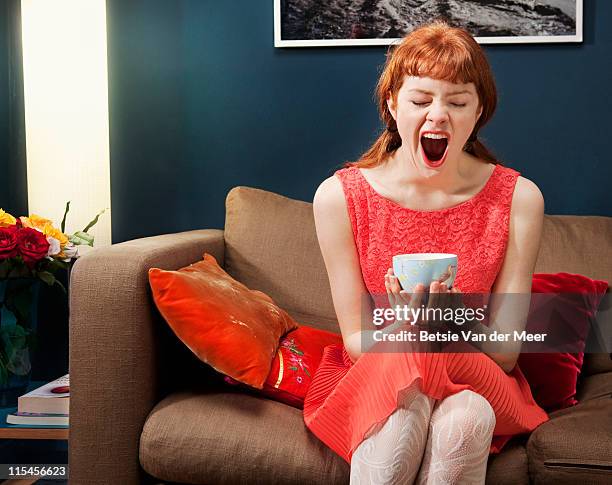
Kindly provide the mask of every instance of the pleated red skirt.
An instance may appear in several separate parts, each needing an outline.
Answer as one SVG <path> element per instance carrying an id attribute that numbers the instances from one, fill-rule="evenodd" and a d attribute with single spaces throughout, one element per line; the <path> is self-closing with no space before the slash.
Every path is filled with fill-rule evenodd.
<path id="1" fill-rule="evenodd" d="M 471 390 L 485 397 L 491 405 L 496 415 L 496 423 L 490 453 L 498 453 L 514 435 L 530 432 L 548 419 L 547 413 L 534 402 L 528 383 L 517 365 L 511 373 L 507 374 L 489 357 L 481 353 L 364 353 L 353 365 L 343 345 L 326 346 L 322 360 L 307 394 L 304 406 L 304 420 L 307 427 L 324 443 L 349 463 L 353 452 L 372 428 L 387 419 L 398 407 L 398 395 L 416 381 L 421 391 L 432 398 L 439 400 L 464 390 Z"/>

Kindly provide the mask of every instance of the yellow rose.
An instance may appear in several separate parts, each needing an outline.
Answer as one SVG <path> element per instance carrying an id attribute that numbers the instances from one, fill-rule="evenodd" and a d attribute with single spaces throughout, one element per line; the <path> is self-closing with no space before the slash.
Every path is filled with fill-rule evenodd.
<path id="1" fill-rule="evenodd" d="M 61 250 L 62 251 L 69 240 L 68 236 L 63 233 L 59 230 L 54 227 L 49 221 L 42 227 L 42 231 L 45 236 L 49 236 L 54 238 L 60 242 Z"/>
<path id="2" fill-rule="evenodd" d="M 46 224 L 52 224 L 52 221 L 41 217 L 35 214 L 32 214 L 28 217 L 20 217 L 21 221 L 24 227 L 39 229 L 43 229 Z"/>
<path id="3" fill-rule="evenodd" d="M 0 208 L 0 227 L 5 227 L 13 225 L 16 223 L 16 218 L 11 215 Z"/>

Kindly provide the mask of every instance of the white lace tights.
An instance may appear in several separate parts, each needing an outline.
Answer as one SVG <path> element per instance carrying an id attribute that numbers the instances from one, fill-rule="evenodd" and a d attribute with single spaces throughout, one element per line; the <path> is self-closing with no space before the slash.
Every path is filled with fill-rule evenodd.
<path id="1" fill-rule="evenodd" d="M 350 485 L 441 484 L 485 484 L 486 466 L 495 422 L 495 415 L 488 401 L 479 394 L 466 390 L 437 401 L 421 393 L 414 384 L 403 395 L 398 408 L 385 422 L 372 430 L 351 456 Z"/>

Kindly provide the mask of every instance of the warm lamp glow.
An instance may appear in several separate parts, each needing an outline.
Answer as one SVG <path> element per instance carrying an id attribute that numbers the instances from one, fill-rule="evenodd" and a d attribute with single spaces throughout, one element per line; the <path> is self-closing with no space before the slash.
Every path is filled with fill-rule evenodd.
<path id="1" fill-rule="evenodd" d="M 22 20 L 27 168 L 29 212 L 52 219 L 59 228 L 66 201 L 72 200 L 66 227 L 68 234 L 83 229 L 96 213 L 110 205 L 109 131 L 105 0 L 21 0 Z M 95 238 L 95 247 L 111 244 L 111 218 L 108 210 L 90 232 Z"/>

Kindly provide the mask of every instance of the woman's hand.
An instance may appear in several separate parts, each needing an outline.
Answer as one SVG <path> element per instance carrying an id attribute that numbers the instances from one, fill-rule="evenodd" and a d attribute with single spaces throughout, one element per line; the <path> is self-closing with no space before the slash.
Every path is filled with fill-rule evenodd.
<path id="1" fill-rule="evenodd" d="M 391 308 L 405 305 L 409 308 L 414 308 L 415 310 L 420 307 L 426 294 L 425 285 L 421 283 L 417 284 L 412 294 L 402 289 L 398 279 L 394 274 L 390 267 L 385 275 L 385 287 Z M 443 310 L 446 308 L 458 308 L 463 306 L 461 299 L 461 290 L 456 287 L 449 289 L 447 285 L 438 281 L 432 281 L 427 292 L 429 296 L 426 309 L 432 309 L 439 308 Z M 427 325 L 428 323 L 423 317 L 423 312 L 421 312 L 422 317 L 414 324 L 421 325 Z M 432 327 L 431 323 L 443 323 L 441 322 L 429 322 Z"/>
<path id="2" fill-rule="evenodd" d="M 407 290 L 402 290 L 398 279 L 390 267 L 385 276 L 385 286 L 389 302 L 392 308 L 408 306 L 407 314 L 414 318 L 416 313 L 416 321 L 397 322 L 389 328 L 405 324 L 418 327 L 422 330 L 426 330 L 430 332 L 447 331 L 444 320 L 438 320 L 427 318 L 431 313 L 431 309 L 440 309 L 451 308 L 461 301 L 461 294 L 458 288 L 449 289 L 446 284 L 435 281 L 431 282 L 427 290 L 423 282 L 415 286 L 414 293 L 410 294 Z M 417 344 L 403 344 L 401 348 L 403 352 L 439 352 L 443 346 L 438 342 L 429 340 L 425 341 L 417 340 Z M 428 293 L 428 299 L 426 307 L 421 305 Z"/>
<path id="3" fill-rule="evenodd" d="M 425 295 L 425 285 L 420 283 L 415 286 L 414 293 L 411 294 L 407 291 L 402 289 L 398 279 L 394 274 L 392 268 L 389 268 L 385 276 L 385 287 L 389 302 L 391 308 L 402 307 L 405 305 L 409 308 L 418 308 L 421 304 Z"/>

